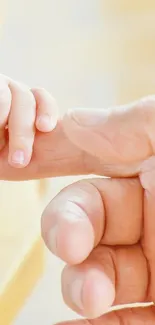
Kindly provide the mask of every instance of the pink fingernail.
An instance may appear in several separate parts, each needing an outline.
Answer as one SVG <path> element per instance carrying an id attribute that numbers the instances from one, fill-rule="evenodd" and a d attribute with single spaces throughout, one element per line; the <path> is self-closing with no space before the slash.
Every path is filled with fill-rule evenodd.
<path id="1" fill-rule="evenodd" d="M 21 150 L 17 150 L 17 152 L 16 150 L 12 156 L 12 161 L 15 165 L 16 164 L 24 165 L 25 160 L 25 156 L 23 151 Z"/>

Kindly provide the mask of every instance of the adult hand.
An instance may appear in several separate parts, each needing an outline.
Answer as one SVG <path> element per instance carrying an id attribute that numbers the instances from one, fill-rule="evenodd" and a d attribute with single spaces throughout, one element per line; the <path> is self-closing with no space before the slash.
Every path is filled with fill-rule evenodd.
<path id="1" fill-rule="evenodd" d="M 155 163 L 154 155 L 155 123 L 155 98 L 147 98 L 131 105 L 107 111 L 99 110 L 92 111 L 76 110 L 69 113 L 63 120 L 63 127 L 67 136 L 80 150 L 74 161 L 74 173 L 80 173 L 93 173 L 113 177 L 109 179 L 98 178 L 81 181 L 69 186 L 58 194 L 44 211 L 42 222 L 42 231 L 45 242 L 51 251 L 67 263 L 62 275 L 62 291 L 65 302 L 74 310 L 83 316 L 94 320 L 88 321 L 93 324 L 104 323 L 108 325 L 129 324 L 145 324 L 152 325 L 155 321 L 155 314 L 154 307 L 130 309 L 105 314 L 111 306 L 135 303 L 143 303 L 155 301 L 155 221 L 154 217 L 155 203 L 154 169 Z M 84 320 L 79 320 L 78 325 L 86 324 Z M 74 320 L 71 324 L 75 324 Z"/>
<path id="2" fill-rule="evenodd" d="M 142 167 L 142 163 L 154 154 L 155 146 L 154 142 L 155 136 L 155 97 L 149 97 L 127 106 L 106 110 L 95 110 L 90 112 L 89 110 L 75 110 L 66 115 L 63 120 L 60 120 L 55 130 L 50 133 L 44 134 L 37 132 L 35 140 L 33 154 L 30 164 L 22 170 L 16 170 L 8 165 L 7 159 L 8 157 L 8 148 L 0 152 L 0 179 L 15 180 L 37 179 L 44 177 L 90 174 L 97 174 L 116 177 L 128 177 L 138 175 Z"/>

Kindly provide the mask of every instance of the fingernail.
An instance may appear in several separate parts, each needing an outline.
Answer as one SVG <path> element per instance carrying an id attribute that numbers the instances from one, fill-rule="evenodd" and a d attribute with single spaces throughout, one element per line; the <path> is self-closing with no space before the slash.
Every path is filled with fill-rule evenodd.
<path id="1" fill-rule="evenodd" d="M 93 109 L 79 108 L 75 108 L 77 109 L 72 109 L 68 111 L 68 116 L 70 117 L 77 123 L 81 126 L 95 126 L 99 124 L 100 123 L 106 122 L 109 116 L 109 114 L 108 110 L 102 109 Z"/>
<path id="2" fill-rule="evenodd" d="M 77 307 L 82 311 L 83 311 L 82 293 L 83 289 L 83 279 L 75 279 L 70 285 L 70 297 L 72 301 L 75 305 Z"/>
<path id="3" fill-rule="evenodd" d="M 17 150 L 17 152 L 16 150 L 12 156 L 12 163 L 17 164 L 24 165 L 25 161 L 25 156 L 23 151 L 21 150 Z"/>
<path id="4" fill-rule="evenodd" d="M 52 228 L 51 229 L 49 232 L 48 239 L 49 249 L 55 254 L 57 254 L 57 237 L 58 231 L 58 227 L 57 225 Z"/>
<path id="5" fill-rule="evenodd" d="M 39 128 L 39 130 L 47 132 L 47 131 L 51 131 L 55 128 L 57 123 L 57 119 L 51 116 L 47 115 L 41 115 L 37 117 L 37 121 L 36 122 L 37 128 Z"/>

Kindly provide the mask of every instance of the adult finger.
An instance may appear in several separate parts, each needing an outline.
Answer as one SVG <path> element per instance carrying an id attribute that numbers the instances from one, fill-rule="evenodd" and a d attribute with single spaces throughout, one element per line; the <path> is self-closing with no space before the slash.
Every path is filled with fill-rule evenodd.
<path id="1" fill-rule="evenodd" d="M 78 264 L 87 258 L 94 247 L 100 242 L 106 245 L 128 245 L 137 243 L 140 239 L 143 219 L 143 207 L 142 205 L 143 191 L 138 179 L 93 179 L 78 182 L 69 186 L 58 194 L 51 202 L 45 210 L 42 219 L 42 234 L 45 241 L 50 250 L 62 259 L 71 264 Z"/>
<path id="2" fill-rule="evenodd" d="M 57 176 L 85 174 L 96 174 L 121 177 L 137 175 L 141 169 L 140 165 L 145 160 L 154 154 L 154 126 L 155 102 L 154 97 L 150 97 L 127 106 L 105 111 L 104 110 L 86 111 L 76 110 L 67 115 L 63 120 L 59 121 L 58 125 L 55 130 L 47 134 L 37 134 L 34 148 L 34 152 L 31 163 L 28 167 L 23 170 L 17 171 L 10 168 L 7 163 L 7 148 L 0 158 L 0 178 L 14 180 Z M 85 115 L 87 119 L 90 117 L 91 124 L 96 120 L 96 126 L 83 126 L 82 119 Z M 81 116 L 80 122 L 75 122 L 75 118 L 72 116 L 76 114 Z"/>
<path id="3" fill-rule="evenodd" d="M 17 169 L 12 167 L 8 162 L 8 145 L 0 154 L 0 179 L 5 180 L 21 180 L 36 179 L 52 177 L 59 176 L 65 176 L 76 175 L 89 174 L 87 163 L 87 159 L 89 161 L 89 155 L 78 148 L 70 141 L 64 132 L 62 125 L 62 121 L 59 121 L 56 127 L 53 131 L 48 133 L 36 132 L 33 150 L 32 157 L 30 163 L 24 168 Z"/>
<path id="4" fill-rule="evenodd" d="M 88 110 L 84 109 L 80 109 L 70 110 L 64 119 L 64 129 L 70 140 L 80 148 L 100 160 L 92 171 L 95 174 L 99 172 L 99 169 L 104 166 L 104 174 L 108 176 L 131 176 L 139 173 L 141 163 L 155 153 L 155 130 L 154 126 L 155 124 L 155 96 L 150 96 L 152 97 L 145 98 L 126 106 L 103 110 L 101 109 Z"/>
<path id="5" fill-rule="evenodd" d="M 68 321 L 57 324 L 59 325 L 103 325 L 101 324 L 110 325 L 127 325 L 125 324 L 132 325 L 145 325 L 145 324 L 149 325 L 153 325 L 155 322 L 155 310 L 154 306 L 144 306 L 146 307 L 141 307 L 125 308 L 121 310 L 112 311 L 112 312 L 102 316 L 99 318 L 91 320 L 83 320 L 85 319 L 78 320 Z"/>
<path id="6" fill-rule="evenodd" d="M 99 245 L 92 253 L 82 264 L 75 266 L 66 266 L 62 275 L 62 291 L 64 299 L 68 306 L 83 316 L 90 318 L 95 318 L 107 313 L 112 306 L 126 304 L 146 302 L 148 298 L 149 276 L 148 268 L 146 259 L 143 253 L 141 245 L 137 244 L 138 245 L 113 247 Z"/>

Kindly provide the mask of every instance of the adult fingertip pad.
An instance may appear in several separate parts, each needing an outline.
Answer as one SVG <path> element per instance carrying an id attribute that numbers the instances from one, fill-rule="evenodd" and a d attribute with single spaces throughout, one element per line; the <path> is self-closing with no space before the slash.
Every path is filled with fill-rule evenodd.
<path id="1" fill-rule="evenodd" d="M 66 281 L 68 279 L 67 283 L 67 287 L 65 291 L 68 296 L 69 294 L 69 299 L 81 314 L 88 318 L 93 319 L 99 317 L 105 313 L 107 313 L 112 306 L 114 302 L 115 298 L 115 291 L 114 286 L 109 279 L 104 273 L 97 269 L 93 268 L 85 272 L 84 270 L 79 272 L 71 268 L 67 270 L 67 276 Z"/>

